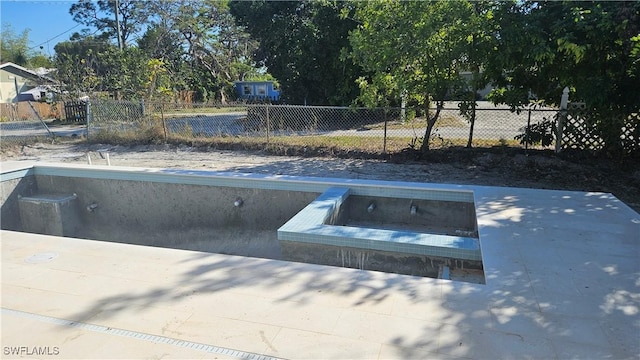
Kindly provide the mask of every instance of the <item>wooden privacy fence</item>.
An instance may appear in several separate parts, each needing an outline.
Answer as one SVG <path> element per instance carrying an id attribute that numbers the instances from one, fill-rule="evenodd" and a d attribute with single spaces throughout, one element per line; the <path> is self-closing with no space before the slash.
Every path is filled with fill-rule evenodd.
<path id="1" fill-rule="evenodd" d="M 9 121 L 24 121 L 37 119 L 31 108 L 27 102 L 18 102 L 16 103 L 0 103 L 0 121 L 4 122 Z M 31 103 L 42 119 L 60 119 L 63 106 L 62 102 L 49 103 L 39 102 L 33 102 Z"/>

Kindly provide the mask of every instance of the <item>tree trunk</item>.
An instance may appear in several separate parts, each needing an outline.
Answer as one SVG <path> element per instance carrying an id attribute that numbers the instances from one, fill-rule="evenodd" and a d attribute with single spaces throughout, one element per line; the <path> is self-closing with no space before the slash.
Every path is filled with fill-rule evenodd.
<path id="1" fill-rule="evenodd" d="M 473 135 L 474 127 L 476 116 L 476 112 L 475 91 L 475 85 L 474 87 L 474 97 L 472 105 L 471 116 L 469 120 L 470 122 L 470 127 L 467 145 L 466 146 L 467 148 L 471 148 L 472 146 Z"/>
<path id="2" fill-rule="evenodd" d="M 425 153 L 429 151 L 430 145 L 431 133 L 433 129 L 441 111 L 443 107 L 444 101 L 438 100 L 440 101 L 436 101 L 436 111 L 432 118 L 429 114 L 429 106 L 427 106 L 427 126 L 421 148 L 421 152 Z M 427 104 L 429 105 L 429 101 Z"/>
<path id="3" fill-rule="evenodd" d="M 219 91 L 220 96 L 220 100 L 223 105 L 225 105 L 227 104 L 227 100 L 224 87 L 223 89 L 222 87 Z"/>

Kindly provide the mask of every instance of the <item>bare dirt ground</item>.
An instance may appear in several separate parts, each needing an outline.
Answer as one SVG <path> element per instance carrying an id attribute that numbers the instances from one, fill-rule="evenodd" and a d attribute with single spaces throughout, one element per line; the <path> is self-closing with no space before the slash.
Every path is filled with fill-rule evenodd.
<path id="1" fill-rule="evenodd" d="M 100 156 L 98 150 L 108 150 L 111 165 L 141 167 L 200 169 L 235 172 L 361 179 L 374 179 L 439 183 L 464 184 L 603 192 L 611 193 L 640 213 L 640 158 L 624 160 L 589 156 L 582 154 L 562 154 L 558 156 L 549 151 L 538 151 L 507 148 L 475 149 L 455 148 L 433 151 L 427 156 L 417 157 L 413 154 L 406 153 L 380 158 L 364 158 L 360 155 L 341 154 L 339 158 L 301 151 L 296 155 L 275 155 L 260 151 L 240 151 L 220 150 L 207 147 L 196 147 L 168 145 L 142 145 L 130 146 L 91 144 L 78 142 L 56 144 L 41 143 L 17 147 L 5 147 L 0 154 L 1 161 L 27 160 L 70 163 L 87 163 L 87 152 L 91 157 L 93 164 L 106 164 L 106 160 Z"/>

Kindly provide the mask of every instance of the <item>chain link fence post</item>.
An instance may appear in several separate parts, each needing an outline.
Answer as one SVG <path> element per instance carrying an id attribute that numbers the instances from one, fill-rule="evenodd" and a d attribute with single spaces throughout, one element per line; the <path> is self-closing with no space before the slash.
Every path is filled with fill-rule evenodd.
<path id="1" fill-rule="evenodd" d="M 167 127 L 165 119 L 164 112 L 165 103 L 161 101 L 160 106 L 161 120 L 163 128 L 164 138 L 164 143 L 166 144 L 168 141 Z"/>
<path id="2" fill-rule="evenodd" d="M 529 153 L 528 152 L 528 146 L 531 141 L 531 135 L 530 131 L 531 121 L 532 108 L 533 107 L 529 106 L 528 111 L 527 125 L 525 131 L 525 140 L 526 138 L 525 145 L 525 154 Z"/>
<path id="3" fill-rule="evenodd" d="M 386 154 L 387 144 L 387 137 L 388 117 L 388 109 L 385 109 L 384 123 L 383 142 L 383 155 Z M 402 113 L 401 118 L 404 118 L 405 114 L 404 113 L 405 109 L 403 107 L 402 109 L 403 115 Z"/>
<path id="4" fill-rule="evenodd" d="M 270 127 L 269 108 L 269 104 L 266 104 L 266 112 L 265 110 L 266 116 L 266 143 L 269 144 L 269 131 Z"/>
<path id="5" fill-rule="evenodd" d="M 90 130 L 92 125 L 93 119 L 93 115 L 91 111 L 91 103 L 89 99 L 87 99 L 85 104 L 86 108 L 86 120 L 87 138 L 87 142 L 91 141 L 90 140 Z"/>
<path id="6" fill-rule="evenodd" d="M 560 111 L 557 121 L 556 132 L 557 130 L 556 137 L 555 152 L 560 154 L 562 147 L 563 128 L 567 115 L 569 88 L 565 87 L 561 98 Z"/>

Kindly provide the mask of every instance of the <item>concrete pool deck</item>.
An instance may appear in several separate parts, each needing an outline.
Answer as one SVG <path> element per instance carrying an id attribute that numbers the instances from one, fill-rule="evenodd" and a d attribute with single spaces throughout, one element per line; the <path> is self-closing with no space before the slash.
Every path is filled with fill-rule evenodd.
<path id="1" fill-rule="evenodd" d="M 4 358 L 225 358 L 357 359 L 432 358 L 454 359 L 533 358 L 539 359 L 640 358 L 640 215 L 610 194 L 473 186 L 455 186 L 474 192 L 486 285 L 289 262 L 3 231 L 1 235 L 2 263 L 2 345 Z"/>

